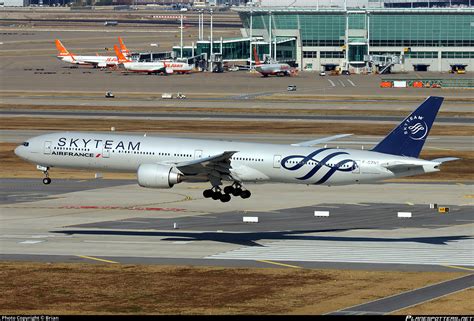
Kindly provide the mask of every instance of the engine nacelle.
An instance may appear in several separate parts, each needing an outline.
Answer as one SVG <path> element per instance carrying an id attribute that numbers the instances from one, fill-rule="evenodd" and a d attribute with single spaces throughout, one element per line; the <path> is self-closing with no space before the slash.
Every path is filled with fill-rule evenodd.
<path id="1" fill-rule="evenodd" d="M 181 175 L 176 168 L 169 166 L 162 165 L 156 164 L 143 164 L 139 166 L 137 173 L 138 183 L 141 187 L 154 188 L 172 188 L 176 184 L 181 182 Z"/>
<path id="2" fill-rule="evenodd" d="M 173 74 L 174 72 L 174 70 L 172 68 L 168 67 L 166 67 L 165 70 L 167 74 Z"/>

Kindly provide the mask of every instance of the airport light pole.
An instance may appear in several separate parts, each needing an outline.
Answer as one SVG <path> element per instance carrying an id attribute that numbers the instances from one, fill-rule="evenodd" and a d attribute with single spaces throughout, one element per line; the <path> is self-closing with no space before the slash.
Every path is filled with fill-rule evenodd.
<path id="1" fill-rule="evenodd" d="M 199 9 L 198 14 L 198 40 L 201 40 L 201 13 Z"/>
<path id="2" fill-rule="evenodd" d="M 212 58 L 213 52 L 213 12 L 211 8 L 210 13 L 210 55 Z"/>
<path id="3" fill-rule="evenodd" d="M 269 12 L 269 54 L 271 60 L 272 58 L 272 14 L 270 10 Z"/>
<path id="4" fill-rule="evenodd" d="M 180 25 L 180 58 L 183 58 L 183 14 L 181 14 Z"/>
<path id="5" fill-rule="evenodd" d="M 252 27 L 253 19 L 253 12 L 251 8 L 250 13 L 250 23 L 249 40 L 249 46 L 250 50 L 249 57 L 250 58 L 249 65 L 251 71 L 252 65 L 252 31 L 253 25 Z"/>

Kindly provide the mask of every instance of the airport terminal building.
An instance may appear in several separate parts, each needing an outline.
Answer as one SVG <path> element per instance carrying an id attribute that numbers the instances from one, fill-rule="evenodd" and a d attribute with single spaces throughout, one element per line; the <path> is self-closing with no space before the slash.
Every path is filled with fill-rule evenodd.
<path id="1" fill-rule="evenodd" d="M 413 70 L 414 65 L 426 65 L 430 71 L 448 71 L 451 64 L 466 64 L 474 68 L 474 8 L 464 8 L 388 9 L 384 8 L 362 9 L 346 9 L 286 8 L 237 8 L 247 34 L 263 36 L 264 40 L 295 37 L 294 59 L 301 69 L 317 70 L 332 64 L 362 72 L 371 64 L 383 66 L 390 63 L 384 57 L 398 56 L 401 61 L 393 61 L 393 70 Z"/>
<path id="2" fill-rule="evenodd" d="M 227 40 L 215 39 L 213 49 L 214 54 L 221 54 L 224 62 L 248 60 L 250 56 L 250 39 L 261 57 L 270 55 L 277 60 L 293 63 L 301 70 L 329 70 L 334 67 L 361 73 L 387 68 L 393 71 L 411 71 L 415 68 L 425 68 L 431 71 L 448 71 L 453 64 L 467 65 L 466 70 L 474 70 L 474 7 L 446 8 L 346 8 L 286 7 L 238 7 L 233 9 L 239 14 L 243 25 L 242 32 L 243 38 Z M 210 53 L 210 40 L 199 40 L 192 49 L 194 53 Z"/>

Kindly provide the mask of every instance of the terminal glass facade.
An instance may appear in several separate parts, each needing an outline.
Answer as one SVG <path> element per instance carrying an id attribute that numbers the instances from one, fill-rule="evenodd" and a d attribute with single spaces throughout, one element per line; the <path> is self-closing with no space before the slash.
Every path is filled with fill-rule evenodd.
<path id="1" fill-rule="evenodd" d="M 366 67 L 372 62 L 371 55 L 398 55 L 400 63 L 393 68 L 409 68 L 416 63 L 428 63 L 438 71 L 446 71 L 448 66 L 456 61 L 474 66 L 472 55 L 474 55 L 474 9 L 470 8 L 389 9 L 383 8 L 361 9 L 344 9 L 289 8 L 275 7 L 270 8 L 258 7 L 233 9 L 239 13 L 245 30 L 250 34 L 250 16 L 252 16 L 252 35 L 262 37 L 266 42 L 270 36 L 296 37 L 296 62 L 303 70 L 308 62 L 315 67 L 332 59 L 333 63 L 347 67 L 362 68 Z"/>

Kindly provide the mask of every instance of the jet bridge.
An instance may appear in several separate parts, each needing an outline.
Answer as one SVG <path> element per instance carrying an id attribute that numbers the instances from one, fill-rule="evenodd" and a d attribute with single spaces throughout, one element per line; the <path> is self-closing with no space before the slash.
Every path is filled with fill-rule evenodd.
<path id="1" fill-rule="evenodd" d="M 375 66 L 376 70 L 379 74 L 386 74 L 391 73 L 391 69 L 394 65 L 398 64 L 402 64 L 403 62 L 401 57 L 397 55 L 366 55 L 364 58 L 365 61 L 370 63 L 373 66 Z"/>

